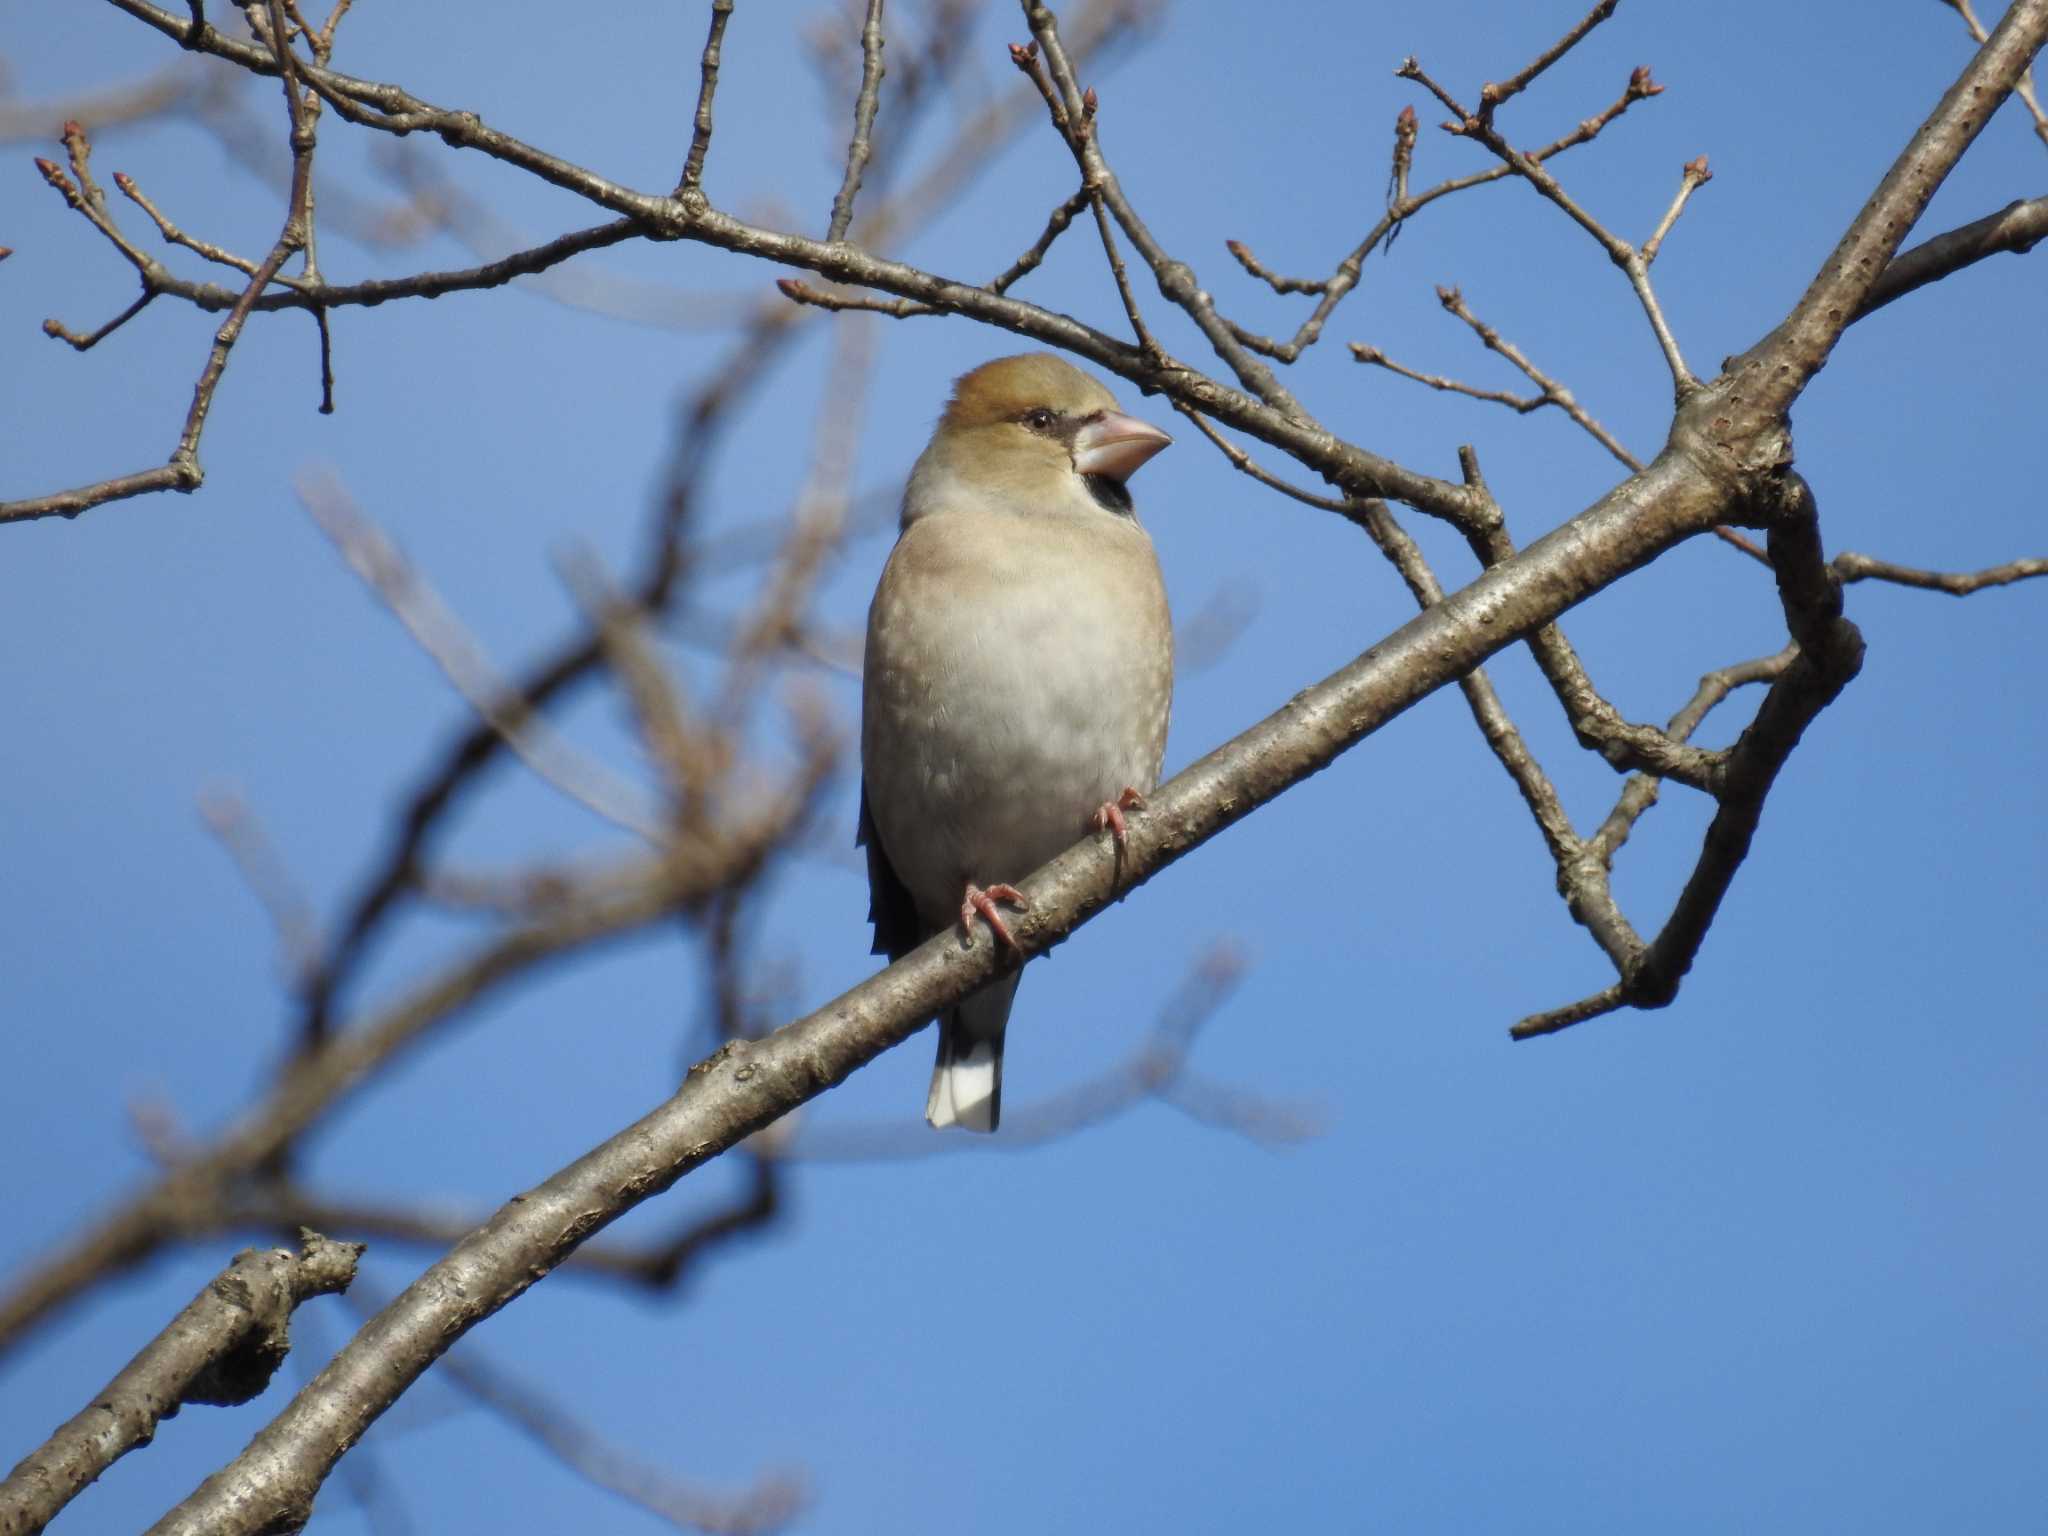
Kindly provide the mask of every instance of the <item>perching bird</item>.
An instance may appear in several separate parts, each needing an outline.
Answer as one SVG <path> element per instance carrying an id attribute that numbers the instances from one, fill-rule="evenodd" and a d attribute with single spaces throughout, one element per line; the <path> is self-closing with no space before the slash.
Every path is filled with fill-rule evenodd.
<path id="1" fill-rule="evenodd" d="M 1034 354 L 994 360 L 963 376 L 907 484 L 899 536 L 869 610 L 864 672 L 860 841 L 867 848 L 875 951 L 894 959 L 956 922 L 967 933 L 978 913 L 1000 941 L 1016 947 L 995 903 L 1024 904 L 1012 885 L 1076 841 L 1091 827 L 1124 837 L 1124 817 L 1156 783 L 1167 733 L 1173 678 L 1172 629 L 1154 546 L 1134 515 L 1125 479 L 1171 441 L 1159 429 L 1122 414 L 1101 384 L 1054 355 Z M 999 1120 L 1003 1035 L 1020 975 L 1012 970 L 943 1013 L 926 1115 L 931 1124 L 993 1132 Z"/>

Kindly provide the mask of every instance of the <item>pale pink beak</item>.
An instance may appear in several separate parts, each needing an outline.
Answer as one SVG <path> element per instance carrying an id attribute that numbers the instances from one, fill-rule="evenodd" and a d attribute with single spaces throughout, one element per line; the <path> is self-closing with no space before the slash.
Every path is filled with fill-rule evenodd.
<path id="1" fill-rule="evenodd" d="M 1116 412 L 1109 412 L 1084 424 L 1073 440 L 1073 460 L 1076 470 L 1083 475 L 1102 475 L 1121 482 L 1173 441 L 1168 434 L 1149 424 Z"/>

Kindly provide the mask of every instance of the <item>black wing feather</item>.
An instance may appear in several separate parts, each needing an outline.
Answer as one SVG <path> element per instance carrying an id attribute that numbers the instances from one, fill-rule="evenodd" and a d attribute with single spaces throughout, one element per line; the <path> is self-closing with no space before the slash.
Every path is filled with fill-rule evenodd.
<path id="1" fill-rule="evenodd" d="M 882 846 L 870 809 L 863 782 L 856 843 L 866 849 L 870 888 L 870 919 L 875 933 L 871 953 L 887 955 L 891 961 L 901 958 L 925 938 L 911 895 L 892 867 Z"/>

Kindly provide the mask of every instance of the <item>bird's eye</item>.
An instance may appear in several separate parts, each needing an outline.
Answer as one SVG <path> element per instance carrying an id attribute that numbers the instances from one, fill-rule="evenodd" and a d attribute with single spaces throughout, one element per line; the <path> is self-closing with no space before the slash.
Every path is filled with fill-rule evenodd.
<path id="1" fill-rule="evenodd" d="M 1057 419 L 1056 413 L 1047 408 L 1039 407 L 1031 410 L 1024 415 L 1023 422 L 1031 431 L 1043 433 L 1050 431 Z"/>

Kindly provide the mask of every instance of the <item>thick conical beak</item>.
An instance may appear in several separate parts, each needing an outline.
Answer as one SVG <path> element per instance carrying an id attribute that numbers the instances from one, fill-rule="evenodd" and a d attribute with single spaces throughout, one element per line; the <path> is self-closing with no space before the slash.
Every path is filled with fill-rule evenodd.
<path id="1" fill-rule="evenodd" d="M 1078 472 L 1084 475 L 1102 475 L 1121 482 L 1173 441 L 1166 433 L 1149 424 L 1116 412 L 1109 412 L 1084 424 L 1073 440 L 1073 461 Z"/>

